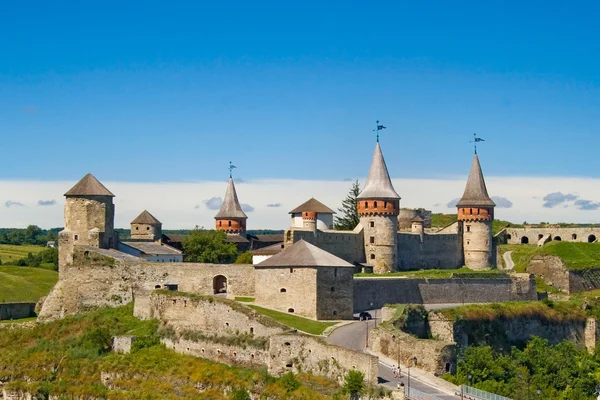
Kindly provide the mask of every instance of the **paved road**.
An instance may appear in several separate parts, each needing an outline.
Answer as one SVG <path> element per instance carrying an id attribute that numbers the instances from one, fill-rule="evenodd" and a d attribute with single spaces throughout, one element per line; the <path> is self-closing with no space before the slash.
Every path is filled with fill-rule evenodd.
<path id="1" fill-rule="evenodd" d="M 512 259 L 512 251 L 508 251 L 504 253 L 503 257 L 505 265 L 505 270 L 512 270 L 514 267 L 514 263 Z"/>
<path id="2" fill-rule="evenodd" d="M 329 343 L 350 349 L 363 352 L 366 347 L 368 334 L 367 329 L 372 330 L 375 326 L 375 319 L 368 321 L 356 321 L 336 329 L 327 339 Z M 393 377 L 390 366 L 380 361 L 379 364 L 379 383 L 389 388 L 396 388 L 398 383 L 401 382 L 408 386 L 407 370 L 402 369 L 403 376 L 400 380 Z M 411 377 L 411 387 L 428 394 L 431 394 L 443 400 L 456 399 L 456 397 L 449 395 L 430 385 L 412 376 Z M 371 315 L 376 315 L 372 311 Z"/>

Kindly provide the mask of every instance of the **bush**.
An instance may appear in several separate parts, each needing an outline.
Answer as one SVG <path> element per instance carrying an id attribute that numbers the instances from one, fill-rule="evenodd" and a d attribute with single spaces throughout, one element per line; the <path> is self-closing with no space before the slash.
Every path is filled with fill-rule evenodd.
<path id="1" fill-rule="evenodd" d="M 252 261 L 253 257 L 251 252 L 250 251 L 246 251 L 238 256 L 235 262 L 235 264 L 252 264 Z"/>
<path id="2" fill-rule="evenodd" d="M 290 393 L 298 389 L 301 385 L 299 381 L 297 380 L 292 372 L 289 372 L 285 374 L 280 378 L 279 383 L 285 388 L 286 392 Z"/>
<path id="3" fill-rule="evenodd" d="M 344 379 L 345 381 L 343 388 L 343 392 L 352 396 L 356 397 L 363 393 L 365 389 L 364 375 L 361 371 L 353 370 L 348 372 Z"/>

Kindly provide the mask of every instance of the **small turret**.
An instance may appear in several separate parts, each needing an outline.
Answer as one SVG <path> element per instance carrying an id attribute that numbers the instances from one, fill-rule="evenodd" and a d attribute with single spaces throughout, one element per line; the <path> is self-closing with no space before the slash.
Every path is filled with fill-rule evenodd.
<path id="1" fill-rule="evenodd" d="M 294 228 L 301 228 L 313 231 L 321 230 L 333 229 L 333 217 L 334 211 L 316 199 L 312 198 L 289 212 L 292 218 L 291 227 Z"/>
<path id="2" fill-rule="evenodd" d="M 377 141 L 367 180 L 364 189 L 357 197 L 359 218 L 364 231 L 365 252 L 368 263 L 373 265 L 375 273 L 384 273 L 397 269 L 397 232 L 400 197 L 393 187 L 379 143 Z"/>
<path id="3" fill-rule="evenodd" d="M 488 269 L 494 266 L 494 262 L 492 236 L 492 227 L 494 216 L 494 210 L 495 204 L 488 194 L 479 159 L 476 153 L 473 159 L 471 168 L 464 193 L 457 205 L 458 212 L 459 230 L 463 237 L 463 244 L 465 265 L 469 268 L 479 270 Z"/>
<path id="4" fill-rule="evenodd" d="M 424 221 L 421 217 L 417 216 L 416 217 L 412 219 L 411 224 L 412 224 L 411 231 L 413 234 L 419 234 L 421 239 L 421 242 L 423 242 L 424 230 Z"/>
<path id="5" fill-rule="evenodd" d="M 131 239 L 138 240 L 146 240 L 159 241 L 162 237 L 162 223 L 145 209 L 142 213 L 131 222 Z"/>
<path id="6" fill-rule="evenodd" d="M 242 209 L 238 199 L 236 189 L 232 178 L 230 176 L 228 183 L 228 185 L 224 200 L 219 211 L 215 216 L 216 224 L 216 229 L 227 232 L 229 234 L 241 234 L 246 232 L 246 226 L 247 216 Z"/>

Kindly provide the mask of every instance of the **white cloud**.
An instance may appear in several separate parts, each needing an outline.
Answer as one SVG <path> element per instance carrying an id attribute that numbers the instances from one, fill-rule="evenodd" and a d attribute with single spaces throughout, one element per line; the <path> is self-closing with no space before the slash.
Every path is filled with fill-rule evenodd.
<path id="1" fill-rule="evenodd" d="M 593 207 L 600 198 L 600 179 L 568 177 L 486 177 L 488 190 L 491 195 L 498 194 L 509 199 L 513 204 L 511 208 L 500 208 L 496 210 L 497 218 L 517 223 L 542 221 L 559 222 L 600 222 L 600 214 L 586 210 Z M 224 196 L 228 183 L 211 181 L 190 183 L 182 182 L 138 183 L 108 181 L 103 183 L 116 195 L 116 227 L 128 227 L 130 222 L 145 208 L 163 222 L 165 229 L 192 228 L 196 225 L 208 227 L 213 227 L 216 210 L 208 209 L 202 199 L 211 199 L 217 195 Z M 248 220 L 248 229 L 286 229 L 289 225 L 289 216 L 286 209 L 271 206 L 278 203 L 285 204 L 291 209 L 313 196 L 335 210 L 348 193 L 349 187 L 346 181 L 321 181 L 270 179 L 249 181 L 237 187 L 240 203 L 256 205 Z M 0 207 L 0 227 L 25 227 L 31 223 L 45 228 L 63 226 L 63 194 L 77 182 L 53 181 L 0 181 L 0 204 L 5 204 L 15 198 L 24 205 L 36 205 L 39 199 L 57 199 L 57 207 Z M 435 212 L 453 212 L 446 207 L 447 202 L 462 195 L 467 177 L 447 179 L 394 179 L 395 187 L 402 197 L 401 207 L 424 207 Z M 545 208 L 543 198 L 549 193 L 556 193 L 560 190 L 564 193 L 577 193 L 581 199 L 590 199 L 590 203 L 581 204 L 577 207 L 564 207 Z"/>

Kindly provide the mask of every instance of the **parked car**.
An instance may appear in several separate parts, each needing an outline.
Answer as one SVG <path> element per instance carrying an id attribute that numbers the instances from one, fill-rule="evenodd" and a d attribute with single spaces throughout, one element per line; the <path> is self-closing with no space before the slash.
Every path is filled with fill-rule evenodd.
<path id="1" fill-rule="evenodd" d="M 360 321 L 367 320 L 371 320 L 372 318 L 371 314 L 368 312 L 361 312 L 359 315 L 359 319 Z"/>

